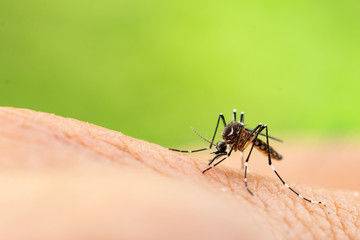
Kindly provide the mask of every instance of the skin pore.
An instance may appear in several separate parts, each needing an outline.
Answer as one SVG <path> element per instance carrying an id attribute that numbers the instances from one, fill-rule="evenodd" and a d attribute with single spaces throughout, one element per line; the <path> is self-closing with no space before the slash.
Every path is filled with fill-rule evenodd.
<path id="1" fill-rule="evenodd" d="M 160 146 L 126 136 L 121 133 L 76 120 L 24 109 L 0 108 L 0 188 L 2 193 L 0 200 L 0 239 L 295 239 L 360 239 L 360 196 L 354 191 L 333 191 L 292 184 L 290 179 L 286 179 L 288 184 L 308 198 L 325 202 L 327 206 L 305 202 L 290 191 L 275 177 L 269 177 L 251 172 L 248 178 L 248 183 L 255 196 L 250 195 L 244 187 L 243 172 L 225 165 L 220 165 L 205 174 L 200 173 L 207 167 L 206 159 L 174 152 Z"/>

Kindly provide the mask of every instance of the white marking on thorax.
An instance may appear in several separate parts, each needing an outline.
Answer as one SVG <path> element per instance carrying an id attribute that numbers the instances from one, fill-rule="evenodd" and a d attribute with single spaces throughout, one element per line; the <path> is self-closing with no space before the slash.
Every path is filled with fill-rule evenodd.
<path id="1" fill-rule="evenodd" d="M 231 126 L 231 132 L 226 136 L 228 136 L 232 135 L 234 131 L 233 126 Z"/>

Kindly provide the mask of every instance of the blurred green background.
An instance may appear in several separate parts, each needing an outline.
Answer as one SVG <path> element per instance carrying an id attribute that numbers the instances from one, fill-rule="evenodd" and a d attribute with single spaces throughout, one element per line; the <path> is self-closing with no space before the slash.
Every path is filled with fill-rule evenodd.
<path id="1" fill-rule="evenodd" d="M 210 138 L 220 111 L 230 120 L 233 107 L 246 112 L 246 121 L 250 128 L 260 122 L 269 124 L 272 135 L 277 136 L 308 133 L 316 135 L 360 133 L 360 115 L 359 111 L 360 95 L 360 1 L 324 1 L 320 0 L 302 1 L 222 1 L 106 0 L 102 1 L 66 0 L 17 0 L 0 0 L 0 105 L 5 106 L 23 107 L 87 121 L 122 132 L 128 135 L 172 147 L 201 141 L 189 129 L 190 124 L 206 137 Z"/>

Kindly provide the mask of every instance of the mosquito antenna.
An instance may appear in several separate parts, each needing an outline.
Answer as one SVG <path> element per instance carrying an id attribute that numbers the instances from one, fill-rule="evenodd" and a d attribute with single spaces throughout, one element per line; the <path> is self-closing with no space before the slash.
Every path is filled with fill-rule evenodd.
<path id="1" fill-rule="evenodd" d="M 191 125 L 191 130 L 198 136 L 205 141 L 209 143 L 211 143 L 211 142 L 203 137 L 197 132 L 195 130 Z"/>

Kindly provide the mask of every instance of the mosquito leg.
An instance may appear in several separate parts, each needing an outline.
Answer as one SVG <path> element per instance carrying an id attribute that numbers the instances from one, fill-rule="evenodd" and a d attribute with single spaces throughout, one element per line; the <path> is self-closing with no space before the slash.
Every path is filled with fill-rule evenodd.
<path id="1" fill-rule="evenodd" d="M 233 109 L 233 120 L 235 123 L 236 119 L 236 109 Z"/>
<path id="2" fill-rule="evenodd" d="M 169 148 L 169 150 L 175 151 L 179 152 L 190 153 L 198 152 L 210 149 L 208 146 L 207 148 L 205 148 L 194 150 L 181 150 Z"/>
<path id="3" fill-rule="evenodd" d="M 245 140 L 243 140 L 243 144 L 240 146 L 238 147 L 241 148 L 253 137 L 253 135 L 262 125 L 260 122 L 257 127 L 255 129 L 251 130 L 250 134 L 249 134 Z M 247 128 L 244 129 L 248 130 Z M 260 134 L 260 130 L 259 133 L 257 134 Z"/>
<path id="4" fill-rule="evenodd" d="M 227 153 L 223 153 L 216 155 L 213 159 L 209 161 L 208 165 L 210 165 L 218 158 L 222 156 L 227 155 Z"/>
<path id="5" fill-rule="evenodd" d="M 245 186 L 248 191 L 251 195 L 253 195 L 252 191 L 249 188 L 247 182 L 248 163 L 251 154 L 255 144 L 255 142 L 259 134 L 263 129 L 264 128 L 261 123 L 251 132 L 250 137 L 255 131 L 256 133 L 253 142 L 253 143 L 250 150 L 245 162 L 245 169 L 244 178 Z"/>
<path id="6" fill-rule="evenodd" d="M 229 157 L 229 155 L 226 156 L 219 161 L 213 165 L 209 165 L 211 166 L 202 171 L 202 173 L 204 173 L 213 168 L 225 160 L 225 159 Z"/>
<path id="7" fill-rule="evenodd" d="M 268 136 L 269 138 L 275 140 L 279 142 L 283 142 L 283 141 L 277 138 L 270 136 Z M 246 130 L 251 131 L 253 130 L 249 128 L 245 128 Z M 261 133 L 258 135 L 265 136 L 265 134 Z"/>
<path id="8" fill-rule="evenodd" d="M 268 164 L 270 165 L 277 176 L 285 186 L 289 189 L 299 197 L 305 200 L 306 201 L 313 203 L 318 203 L 323 205 L 326 206 L 322 201 L 314 201 L 304 197 L 297 192 L 293 189 L 286 183 L 285 182 L 280 176 L 273 165 L 272 164 L 271 158 L 270 155 L 269 141 L 268 132 L 268 128 L 265 124 L 264 127 L 266 130 L 266 138 L 267 144 L 268 160 Z"/>
<path id="9" fill-rule="evenodd" d="M 209 148 L 211 148 L 214 142 L 215 137 L 216 135 L 220 120 L 221 119 L 225 128 L 226 124 L 227 125 L 224 117 L 222 113 L 220 113 L 218 118 L 214 134 L 211 142 Z"/>
<path id="10" fill-rule="evenodd" d="M 217 131 L 220 121 L 220 119 L 221 119 L 224 125 L 225 126 L 226 126 L 226 122 L 224 117 L 222 113 L 220 113 L 218 118 L 214 134 L 211 142 L 209 147 L 195 150 L 181 150 L 169 148 L 169 150 L 180 152 L 189 153 L 191 153 L 203 151 L 211 149 L 214 144 L 213 144 Z"/>
<path id="11" fill-rule="evenodd" d="M 243 123 L 244 123 L 244 112 L 241 112 L 240 117 L 240 122 Z"/>

